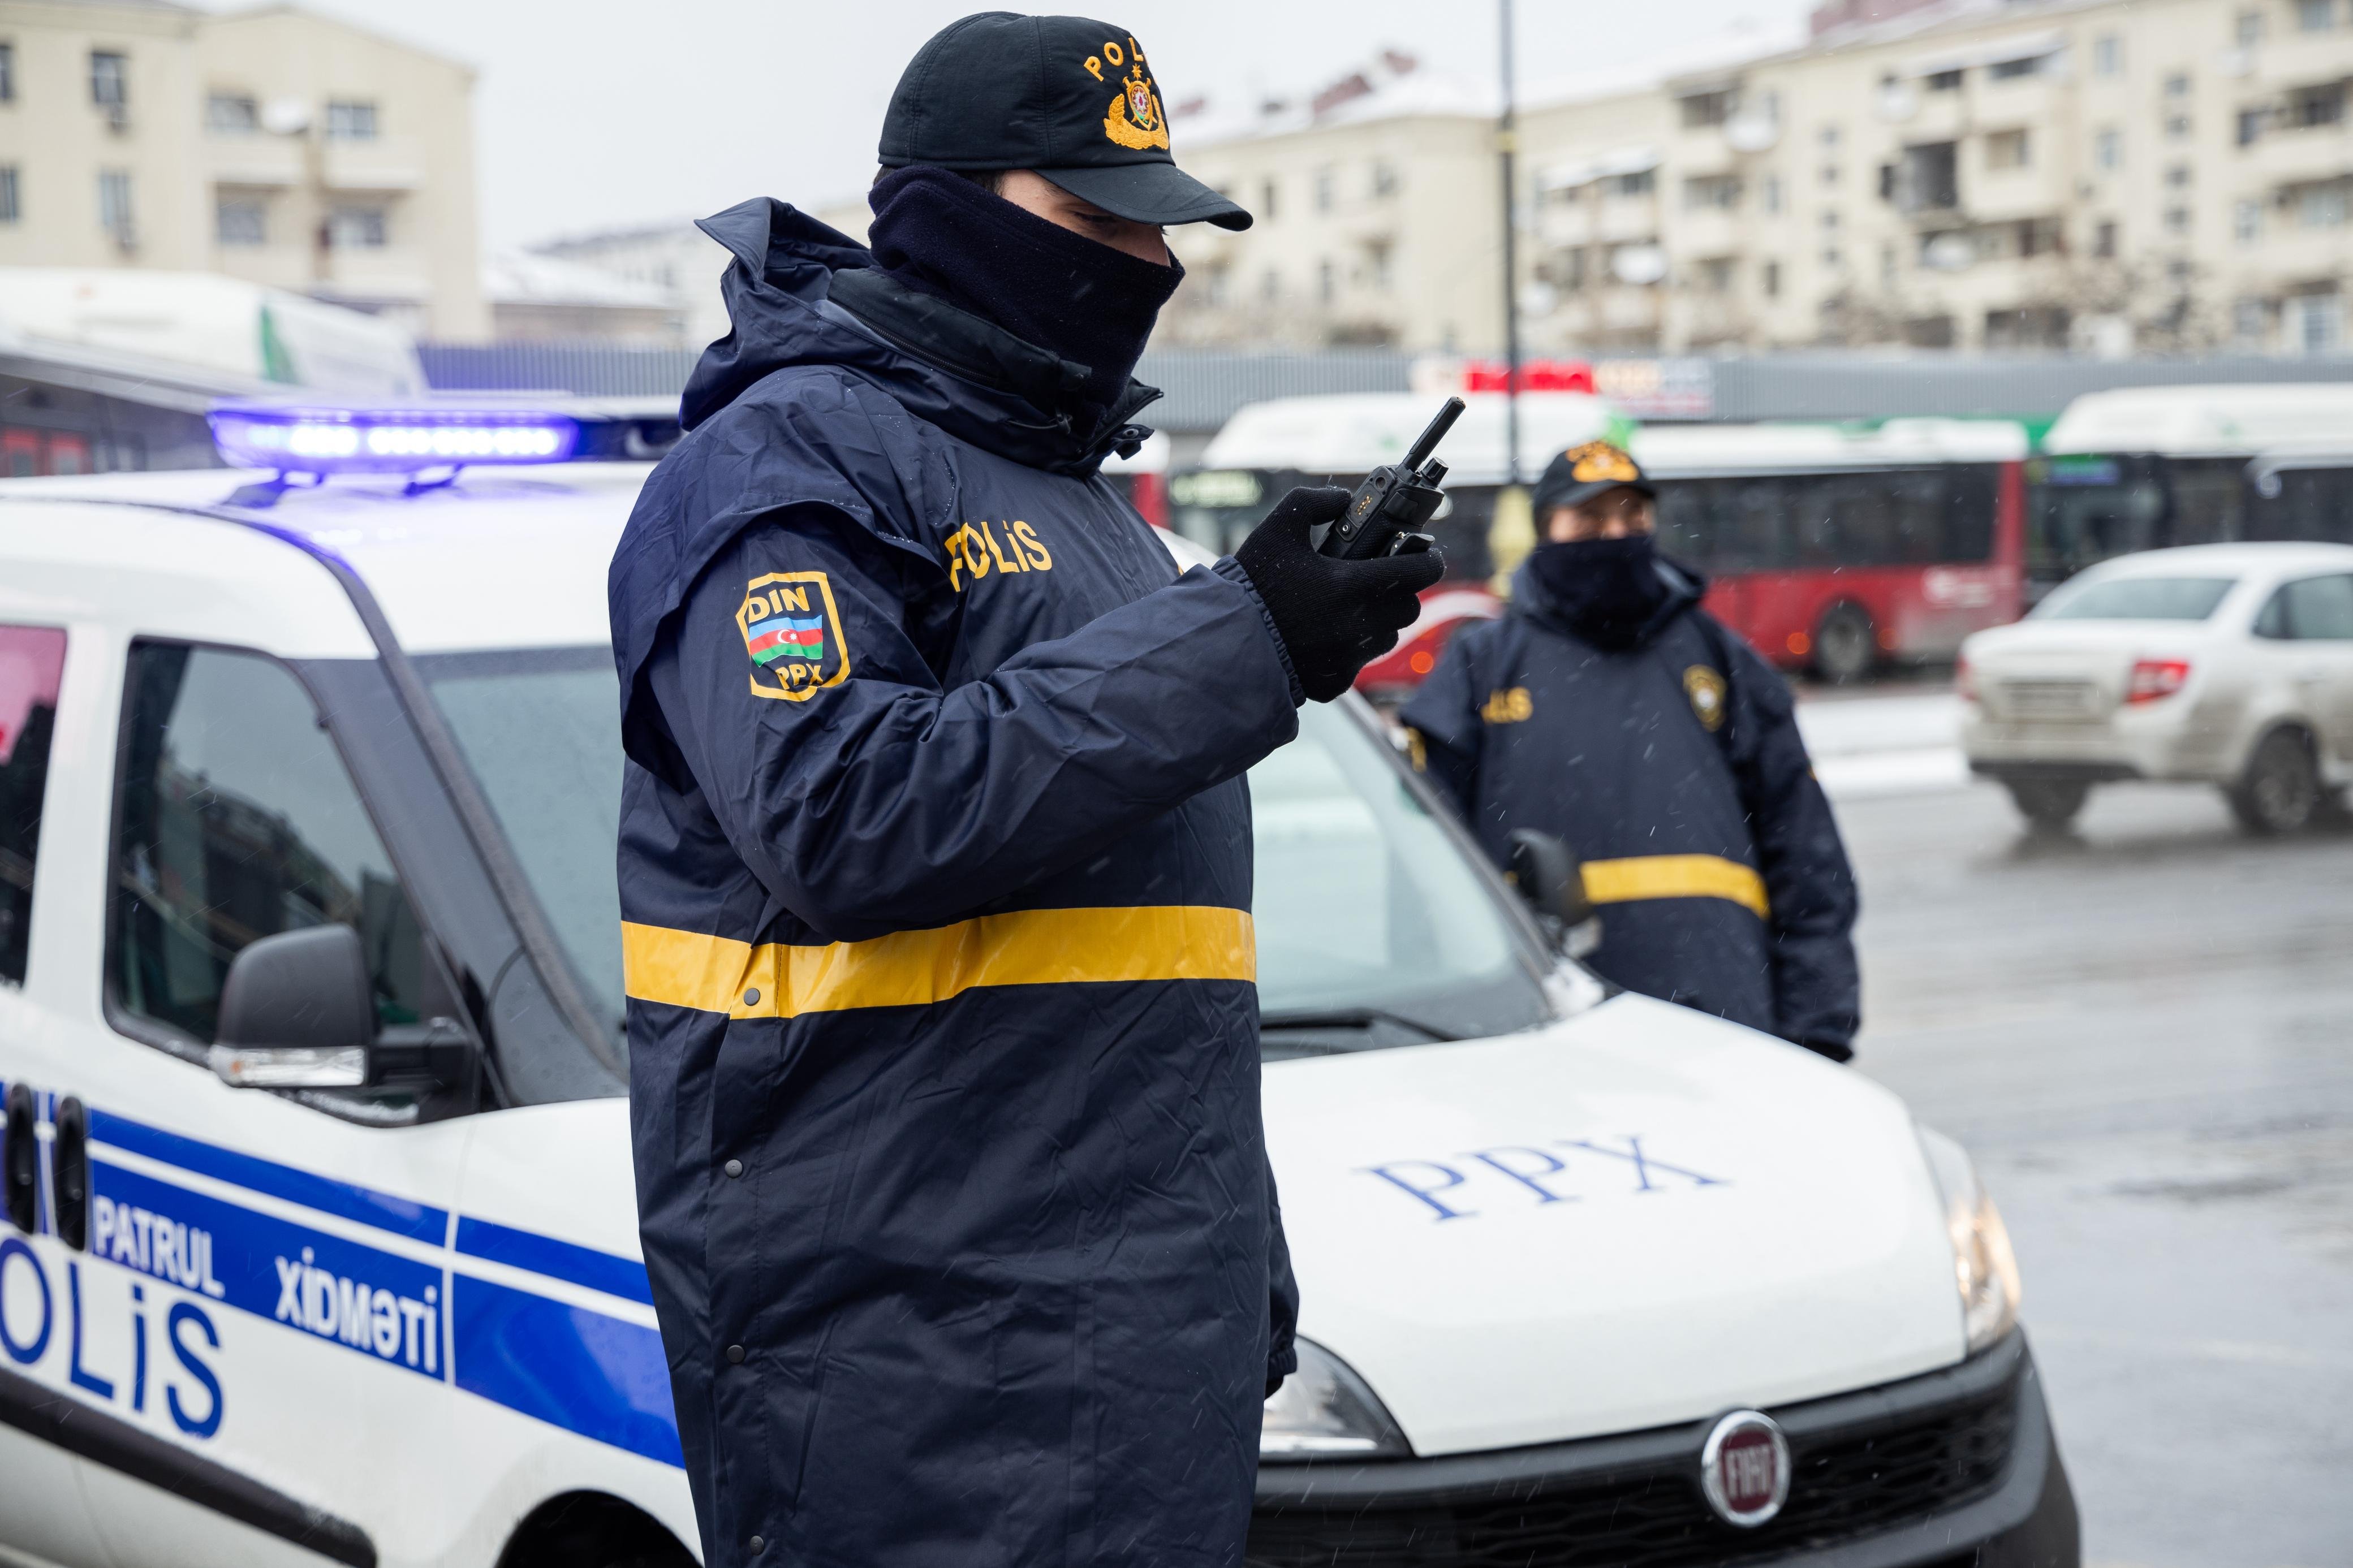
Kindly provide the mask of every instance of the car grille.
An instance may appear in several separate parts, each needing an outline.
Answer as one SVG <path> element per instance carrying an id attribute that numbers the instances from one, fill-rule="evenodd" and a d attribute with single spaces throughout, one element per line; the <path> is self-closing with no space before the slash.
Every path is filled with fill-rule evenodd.
<path id="1" fill-rule="evenodd" d="M 2001 709 L 2006 717 L 2018 720 L 2081 720 L 2097 717 L 2099 709 L 2098 690 L 2091 682 L 2076 680 L 2018 680 L 2000 683 L 2000 690 Z"/>
<path id="2" fill-rule="evenodd" d="M 1672 1466 L 1592 1479 L 1515 1487 L 1512 1497 L 1429 1505 L 1404 1499 L 1397 1509 L 1377 1504 L 1350 1510 L 1262 1509 L 1253 1519 L 1246 1556 L 1249 1568 L 1683 1568 L 1751 1563 L 1857 1538 L 1963 1505 L 1994 1489 L 2007 1467 L 2014 1432 L 2018 1391 L 2014 1379 L 1986 1394 L 1888 1423 L 1791 1439 L 1793 1480 L 1784 1510 L 1764 1526 L 1743 1530 L 1722 1523 L 1706 1506 L 1698 1485 L 1697 1439 L 1691 1457 Z"/>

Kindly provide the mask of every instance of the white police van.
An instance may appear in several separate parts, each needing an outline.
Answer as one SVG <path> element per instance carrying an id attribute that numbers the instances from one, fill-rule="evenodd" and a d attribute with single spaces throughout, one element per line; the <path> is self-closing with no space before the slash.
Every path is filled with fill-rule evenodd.
<path id="1" fill-rule="evenodd" d="M 280 477 L 239 489 L 221 470 L 0 484 L 0 1561 L 121 1568 L 282 1563 L 645 1565 L 687 1563 L 696 1538 L 630 1189 L 614 843 L 621 764 L 603 580 L 644 464 L 556 459 L 628 446 L 626 422 L 497 407 L 334 410 L 286 407 L 216 416 L 225 452 Z M 1303 1369 L 1269 1405 L 1251 1563 L 2075 1563 L 2074 1510 L 2022 1333 L 2008 1242 L 1964 1155 L 1869 1080 L 1778 1041 L 1605 986 L 1565 957 L 1551 921 L 1580 916 L 1573 862 L 1548 872 L 1542 919 L 1514 899 L 1424 795 L 1355 700 L 1304 713 L 1301 738 L 1254 770 L 1268 1131 L 1303 1296 Z"/>

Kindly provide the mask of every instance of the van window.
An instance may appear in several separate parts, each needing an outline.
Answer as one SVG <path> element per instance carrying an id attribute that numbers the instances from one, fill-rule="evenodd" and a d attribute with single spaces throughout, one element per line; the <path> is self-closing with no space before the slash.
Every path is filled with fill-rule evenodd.
<path id="1" fill-rule="evenodd" d="M 66 634 L 60 629 L 0 625 L 0 980 L 21 984 L 26 978 L 34 877 L 54 721 L 66 647 Z"/>
<path id="2" fill-rule="evenodd" d="M 369 959 L 380 1025 L 413 1024 L 425 1016 L 422 935 L 400 880 L 309 695 L 288 668 L 259 655 L 172 644 L 134 644 L 128 676 L 111 930 L 110 976 L 117 1006 L 207 1044 L 215 1037 L 219 997 L 231 961 L 249 942 L 272 933 L 334 922 L 356 928 Z"/>

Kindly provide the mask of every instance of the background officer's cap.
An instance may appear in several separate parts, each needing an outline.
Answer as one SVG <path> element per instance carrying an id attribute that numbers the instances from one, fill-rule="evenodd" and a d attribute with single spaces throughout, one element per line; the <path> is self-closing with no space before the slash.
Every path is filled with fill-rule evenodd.
<path id="1" fill-rule="evenodd" d="M 1612 489 L 1627 488 L 1655 499 L 1657 489 L 1628 451 L 1608 441 L 1594 440 L 1568 449 L 1553 458 L 1538 480 L 1531 496 L 1534 515 L 1541 523 L 1555 509 L 1577 506 Z"/>

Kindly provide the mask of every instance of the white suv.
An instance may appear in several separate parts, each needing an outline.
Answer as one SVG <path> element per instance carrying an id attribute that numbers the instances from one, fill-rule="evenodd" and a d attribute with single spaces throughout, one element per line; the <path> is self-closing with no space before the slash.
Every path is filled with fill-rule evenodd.
<path id="1" fill-rule="evenodd" d="M 338 474 L 317 488 L 248 487 L 216 471 L 0 483 L 0 1561 L 111 1568 L 315 1563 L 588 1568 L 684 1564 L 697 1538 L 632 1201 L 613 848 L 622 763 L 603 578 L 644 465 L 471 466 L 564 442 L 372 426 L 324 414 L 269 437 L 286 458 L 448 445 L 472 455 L 455 484 Z M 1809 1553 L 1854 1567 L 1952 1562 L 2073 1568 L 2074 1508 L 2017 1312 L 2018 1279 L 2000 1219 L 1963 1154 L 1872 1081 L 1778 1040 L 1603 985 L 1571 962 L 1400 765 L 1365 706 L 1309 708 L 1299 739 L 1254 769 L 1267 1131 L 1303 1293 L 1303 1369 L 1268 1405 L 1251 1563 L 1730 1563 Z M 1554 915 L 1573 911 L 1573 866 L 1547 889 Z"/>
<path id="2" fill-rule="evenodd" d="M 2353 546 L 2274 542 L 2183 547 L 2119 557 L 2084 573 L 2052 593 L 2025 621 L 1972 635 L 1961 649 L 1962 745 L 1974 771 L 2003 782 L 2030 822 L 2054 828 L 2073 820 L 2094 784 L 2127 780 L 2187 781 L 2221 786 L 2242 824 L 2258 834 L 2302 829 L 2353 780 Z"/>

